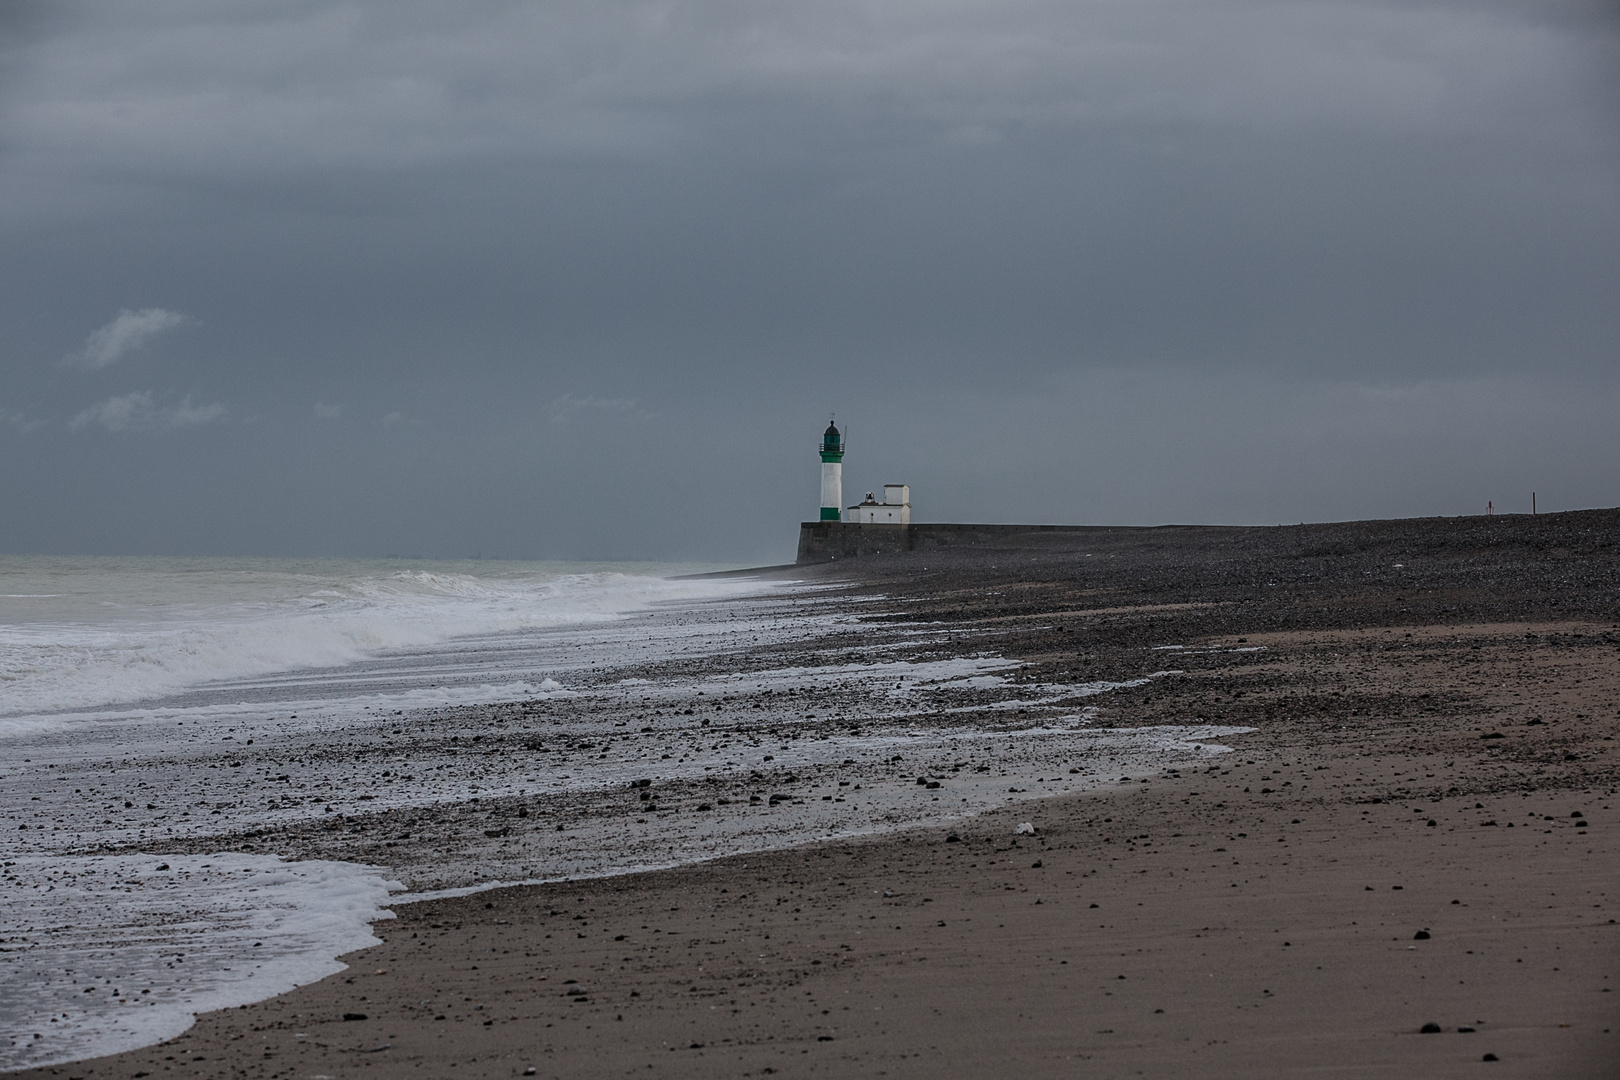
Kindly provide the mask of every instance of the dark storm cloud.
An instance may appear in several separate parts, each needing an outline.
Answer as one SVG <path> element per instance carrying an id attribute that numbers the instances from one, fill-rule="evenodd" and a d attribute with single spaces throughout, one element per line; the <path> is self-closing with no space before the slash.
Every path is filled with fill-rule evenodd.
<path id="1" fill-rule="evenodd" d="M 3 496 L 30 511 L 5 523 L 0 548 L 732 556 L 781 555 L 816 493 L 811 441 L 831 409 L 852 422 L 851 488 L 908 478 L 927 517 L 1063 520 L 1266 520 L 1468 511 L 1536 483 L 1574 504 L 1614 503 L 1616 438 L 1593 403 L 1613 400 L 1620 234 L 1615 104 L 1616 28 L 1597 4 L 1451 3 L 410 3 L 73 4 L 36 17 L 0 51 L 0 226 L 4 231 Z M 152 312 L 185 312 L 189 325 L 91 356 L 94 335 Z"/>

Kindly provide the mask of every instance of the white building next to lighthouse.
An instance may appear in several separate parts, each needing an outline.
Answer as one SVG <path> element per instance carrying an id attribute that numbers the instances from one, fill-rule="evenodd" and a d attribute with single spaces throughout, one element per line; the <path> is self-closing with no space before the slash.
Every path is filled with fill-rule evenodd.
<path id="1" fill-rule="evenodd" d="M 844 517 L 845 522 L 863 524 L 910 525 L 911 506 L 909 496 L 909 486 L 904 484 L 885 484 L 883 488 L 883 501 L 878 503 L 873 492 L 868 492 L 862 502 L 849 508 Z"/>

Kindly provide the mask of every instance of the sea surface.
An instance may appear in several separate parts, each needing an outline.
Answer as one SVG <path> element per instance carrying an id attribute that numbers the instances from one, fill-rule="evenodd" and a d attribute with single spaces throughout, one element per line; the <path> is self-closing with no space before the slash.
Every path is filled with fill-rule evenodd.
<path id="1" fill-rule="evenodd" d="M 517 563 L 471 561 L 0 557 L 0 731 L 15 732 L 34 726 L 68 726 L 109 707 L 158 699 L 203 687 L 217 698 L 230 683 L 293 670 L 334 668 L 397 650 L 426 649 L 460 637 L 614 620 L 661 600 L 736 595 L 759 588 L 728 583 L 671 581 L 671 577 L 719 567 L 652 564 Z"/>
<path id="2" fill-rule="evenodd" d="M 1109 727 L 1104 704 L 1110 691 L 1170 673 L 1157 668 L 1174 649 L 1144 655 L 1143 676 L 1128 682 L 1032 683 L 995 650 L 993 631 L 964 648 L 963 630 L 861 617 L 893 608 L 887 598 L 783 580 L 685 577 L 713 566 L 339 560 L 0 557 L 0 1072 L 146 1046 L 184 1031 L 197 1012 L 259 1000 L 343 969 L 337 956 L 375 942 L 370 926 L 403 899 L 522 882 L 613 873 L 952 819 L 1010 803 L 1114 782 L 1227 752 L 1218 740 L 1240 729 L 1203 726 Z"/>

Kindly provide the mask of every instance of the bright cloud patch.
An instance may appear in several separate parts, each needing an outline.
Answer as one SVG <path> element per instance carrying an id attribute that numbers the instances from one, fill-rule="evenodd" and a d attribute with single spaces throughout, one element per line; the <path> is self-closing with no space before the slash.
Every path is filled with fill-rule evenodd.
<path id="1" fill-rule="evenodd" d="M 110 431 L 169 429 L 194 426 L 222 420 L 228 411 L 223 403 L 193 404 L 190 395 L 174 406 L 156 407 L 150 391 L 139 391 L 112 398 L 83 411 L 73 418 L 70 426 L 75 430 L 91 425 L 99 425 Z"/>
<path id="2" fill-rule="evenodd" d="M 80 351 L 64 357 L 62 363 L 66 366 L 92 370 L 104 368 L 116 362 L 129 352 L 140 347 L 151 338 L 179 326 L 186 321 L 185 316 L 159 308 L 147 308 L 137 311 L 123 309 L 115 319 L 91 333 Z"/>

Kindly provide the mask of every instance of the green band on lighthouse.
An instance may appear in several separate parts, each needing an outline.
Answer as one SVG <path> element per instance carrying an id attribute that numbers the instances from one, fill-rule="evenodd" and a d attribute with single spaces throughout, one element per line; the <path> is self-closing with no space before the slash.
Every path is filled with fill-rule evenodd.
<path id="1" fill-rule="evenodd" d="M 820 520 L 825 521 L 840 521 L 840 510 L 835 507 L 822 507 L 820 511 Z"/>

